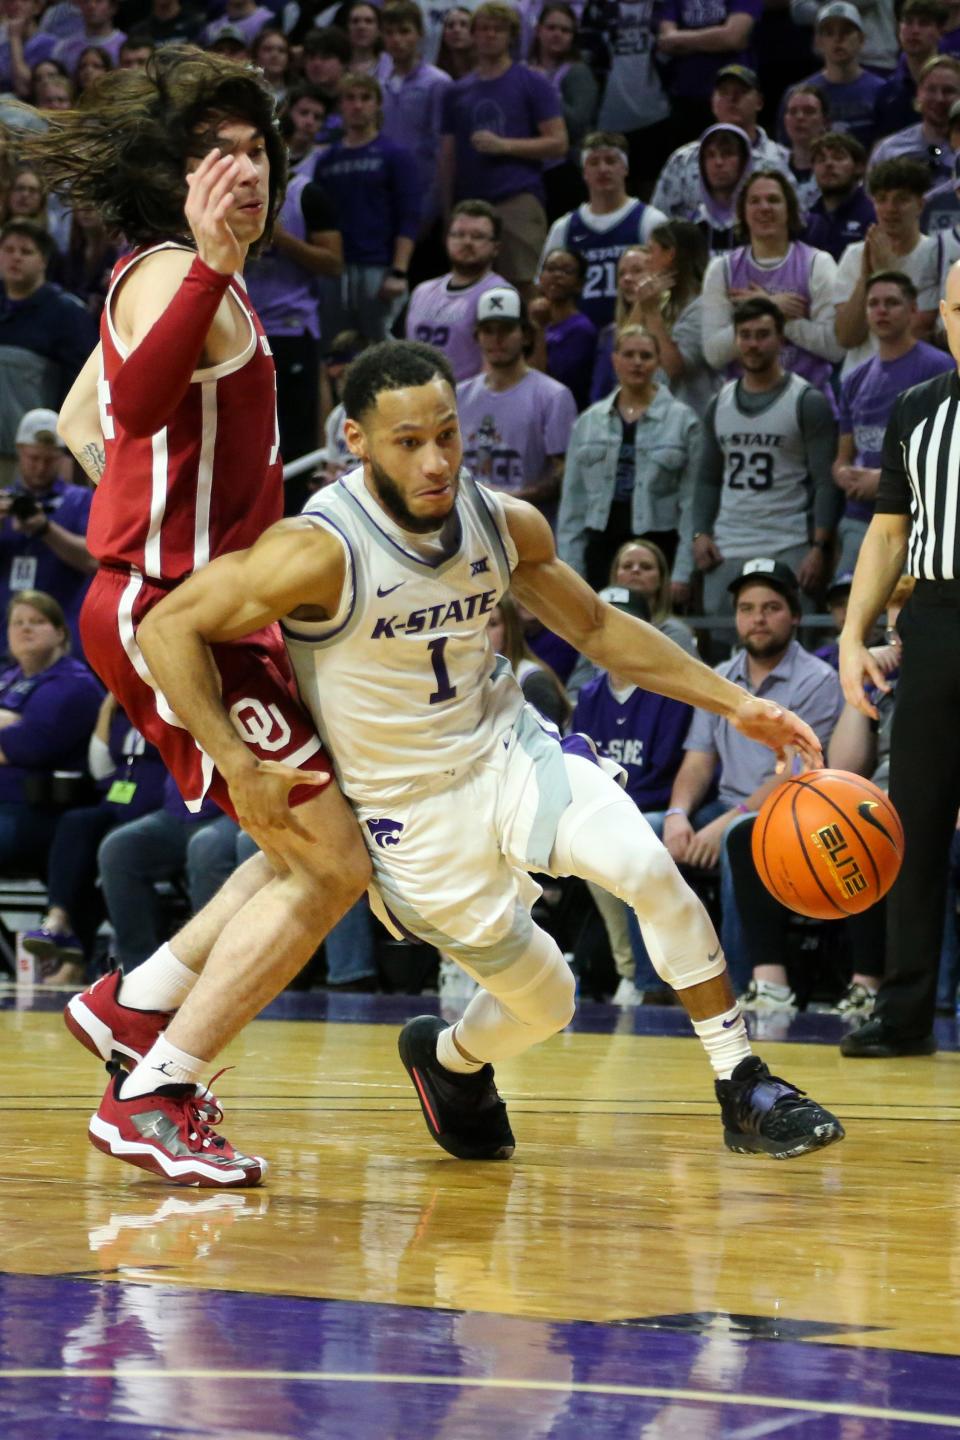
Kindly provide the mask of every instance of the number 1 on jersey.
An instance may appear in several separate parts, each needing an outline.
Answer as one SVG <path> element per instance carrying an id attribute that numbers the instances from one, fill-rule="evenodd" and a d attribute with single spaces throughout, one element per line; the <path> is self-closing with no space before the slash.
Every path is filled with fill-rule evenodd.
<path id="1" fill-rule="evenodd" d="M 456 697 L 456 687 L 451 686 L 444 656 L 444 652 L 449 636 L 435 638 L 428 643 L 428 648 L 438 688 L 429 697 L 429 704 L 443 703 Z"/>

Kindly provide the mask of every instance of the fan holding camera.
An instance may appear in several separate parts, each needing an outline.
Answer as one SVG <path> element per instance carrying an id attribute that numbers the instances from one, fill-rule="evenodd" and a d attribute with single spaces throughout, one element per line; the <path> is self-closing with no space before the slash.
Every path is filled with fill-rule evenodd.
<path id="1" fill-rule="evenodd" d="M 85 537 L 93 490 L 64 481 L 59 475 L 65 450 L 56 430 L 58 416 L 50 409 L 33 409 L 22 416 L 16 434 L 17 468 L 12 488 L 0 492 L 0 614 L 14 593 L 24 590 L 41 590 L 53 596 L 64 610 L 73 640 L 74 653 L 82 654 L 76 620 L 96 563 L 86 547 Z"/>

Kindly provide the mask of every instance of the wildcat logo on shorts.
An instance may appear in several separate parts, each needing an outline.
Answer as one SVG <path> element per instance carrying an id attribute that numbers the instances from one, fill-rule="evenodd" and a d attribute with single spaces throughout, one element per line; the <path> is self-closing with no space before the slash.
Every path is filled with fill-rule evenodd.
<path id="1" fill-rule="evenodd" d="M 404 827 L 401 822 L 385 818 L 381 819 L 369 819 L 365 822 L 375 842 L 379 848 L 397 845 Z"/>
<path id="2" fill-rule="evenodd" d="M 272 703 L 266 707 L 261 700 L 251 697 L 247 697 L 238 701 L 231 707 L 229 715 L 237 731 L 246 742 L 269 752 L 281 750 L 287 745 L 291 737 L 290 727 L 277 706 Z"/>

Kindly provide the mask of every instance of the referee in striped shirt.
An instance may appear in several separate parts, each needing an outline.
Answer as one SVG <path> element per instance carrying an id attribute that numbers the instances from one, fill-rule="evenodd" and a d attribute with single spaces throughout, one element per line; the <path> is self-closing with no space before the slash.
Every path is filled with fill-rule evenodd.
<path id="1" fill-rule="evenodd" d="M 894 404 L 885 435 L 881 476 L 874 514 L 858 556 L 840 649 L 840 675 L 846 699 L 867 715 L 877 718 L 863 687 L 889 688 L 866 647 L 866 639 L 904 569 L 918 582 L 897 623 L 903 644 L 890 749 L 890 796 L 905 826 L 905 853 L 901 872 L 887 899 L 887 963 L 872 1020 L 846 1036 L 840 1049 L 847 1056 L 877 1058 L 934 1053 L 933 1021 L 944 919 L 949 849 L 960 806 L 960 373 L 955 369 L 903 392 Z M 960 263 L 951 268 L 940 308 L 952 356 L 960 365 Z"/>

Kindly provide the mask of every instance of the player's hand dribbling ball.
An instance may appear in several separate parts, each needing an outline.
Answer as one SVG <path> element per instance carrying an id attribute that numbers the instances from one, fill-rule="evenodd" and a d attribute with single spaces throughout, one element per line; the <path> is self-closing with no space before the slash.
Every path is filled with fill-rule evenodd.
<path id="1" fill-rule="evenodd" d="M 757 872 L 769 892 L 786 907 L 809 918 L 836 919 L 865 911 L 887 893 L 897 876 L 903 855 L 904 839 L 901 822 L 887 795 L 869 780 L 847 771 L 825 769 L 808 771 L 785 781 L 767 797 L 757 816 L 752 835 L 752 853 Z"/>

